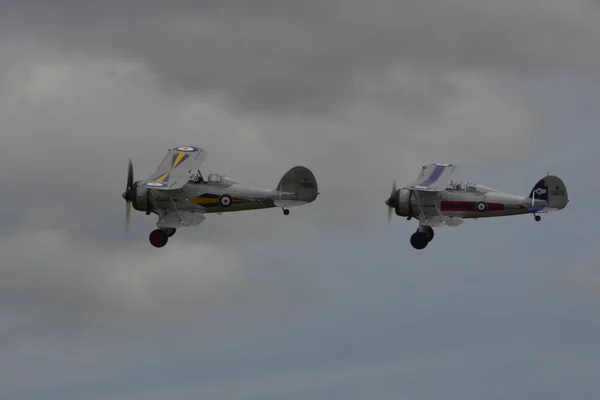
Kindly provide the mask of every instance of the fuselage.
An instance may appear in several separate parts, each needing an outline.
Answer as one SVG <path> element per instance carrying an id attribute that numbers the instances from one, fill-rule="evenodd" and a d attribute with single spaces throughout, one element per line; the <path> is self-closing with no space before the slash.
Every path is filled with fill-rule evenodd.
<path id="1" fill-rule="evenodd" d="M 179 210 L 206 213 L 217 213 L 239 211 L 277 207 L 277 202 L 281 200 L 293 201 L 296 197 L 294 193 L 282 192 L 274 190 L 247 185 L 228 179 L 221 183 L 201 182 L 190 182 L 178 190 L 169 191 L 153 190 L 151 195 L 142 187 L 137 187 L 137 197 L 133 204 L 135 209 L 141 211 L 151 211 L 157 208 L 162 209 L 171 209 L 174 202 Z M 221 200 L 222 196 L 229 196 L 226 207 Z"/>
<path id="2" fill-rule="evenodd" d="M 533 213 L 547 206 L 545 201 L 535 200 L 532 205 L 532 199 L 522 196 L 506 193 L 477 184 L 467 184 L 458 186 L 439 192 L 427 193 L 411 191 L 405 189 L 401 189 L 396 210 L 396 215 L 407 217 L 419 217 L 422 211 L 426 216 L 440 214 L 464 219 L 497 217 Z M 418 196 L 421 201 L 416 201 Z"/>
<path id="3" fill-rule="evenodd" d="M 275 202 L 280 199 L 294 199 L 294 193 L 280 193 L 275 190 L 251 186 L 240 183 L 226 184 L 196 183 L 186 185 L 183 189 L 188 209 L 192 211 L 207 213 L 229 212 L 236 211 L 271 208 L 276 206 Z M 231 204 L 225 208 L 219 202 L 219 198 L 223 195 L 227 195 L 231 196 Z"/>

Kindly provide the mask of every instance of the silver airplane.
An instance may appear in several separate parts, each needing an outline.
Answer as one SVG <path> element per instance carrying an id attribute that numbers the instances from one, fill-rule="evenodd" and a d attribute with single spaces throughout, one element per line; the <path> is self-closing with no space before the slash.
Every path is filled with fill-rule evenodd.
<path id="1" fill-rule="evenodd" d="M 391 196 L 384 202 L 388 207 L 388 223 L 390 222 L 393 210 L 399 216 L 405 217 L 409 220 L 414 217 L 419 221 L 419 227 L 409 240 L 415 249 L 424 249 L 434 237 L 433 227 L 449 226 L 454 227 L 461 225 L 464 219 L 473 219 L 528 214 L 533 214 L 536 222 L 542 220 L 538 214 L 561 210 L 569 203 L 566 186 L 560 178 L 550 174 L 538 181 L 531 191 L 528 197 L 505 193 L 479 184 L 460 181 L 457 177 L 457 166 L 450 164 L 433 163 L 423 166 L 418 177 L 411 185 L 397 189 L 394 181 Z"/>
<path id="2" fill-rule="evenodd" d="M 159 248 L 166 245 L 169 238 L 175 234 L 177 228 L 195 226 L 201 223 L 205 218 L 204 214 L 240 211 L 281 207 L 284 215 L 290 214 L 289 207 L 299 206 L 313 202 L 319 194 L 316 179 L 310 170 L 300 165 L 292 168 L 282 177 L 275 190 L 249 186 L 220 174 L 210 173 L 206 162 L 207 152 L 203 149 L 191 146 L 183 146 L 170 149 L 154 173 L 147 179 L 134 182 L 133 167 L 130 159 L 129 164 L 126 189 L 122 196 L 126 201 L 126 221 L 129 228 L 131 207 L 148 215 L 154 213 L 158 215 L 157 228 L 150 233 L 149 240 L 153 246 Z"/>

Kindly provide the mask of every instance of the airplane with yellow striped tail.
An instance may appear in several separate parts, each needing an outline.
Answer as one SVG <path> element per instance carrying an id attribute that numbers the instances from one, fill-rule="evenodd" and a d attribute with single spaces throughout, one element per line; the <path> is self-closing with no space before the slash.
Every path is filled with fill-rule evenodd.
<path id="1" fill-rule="evenodd" d="M 207 154 L 204 149 L 192 146 L 181 146 L 170 149 L 153 174 L 148 179 L 134 181 L 133 168 L 130 159 L 129 164 L 126 189 L 122 196 L 126 201 L 126 223 L 129 228 L 131 207 L 148 215 L 154 212 L 158 217 L 157 228 L 150 233 L 149 240 L 154 247 L 162 248 L 175 233 L 177 228 L 195 226 L 201 223 L 205 218 L 204 214 L 240 211 L 281 207 L 285 216 L 290 213 L 288 208 L 313 202 L 319 194 L 315 176 L 308 168 L 301 166 L 294 166 L 283 176 L 275 189 L 250 186 L 221 174 L 210 173 L 206 162 Z"/>

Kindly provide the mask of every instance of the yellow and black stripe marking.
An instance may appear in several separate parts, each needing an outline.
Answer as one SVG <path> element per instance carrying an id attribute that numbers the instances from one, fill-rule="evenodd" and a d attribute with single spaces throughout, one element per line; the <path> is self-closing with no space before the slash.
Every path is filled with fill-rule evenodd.
<path id="1" fill-rule="evenodd" d="M 156 182 L 160 183 L 168 181 L 169 175 L 169 173 L 167 172 L 155 179 L 154 182 Z"/>
<path id="2" fill-rule="evenodd" d="M 189 154 L 188 154 L 184 152 L 179 152 L 175 154 L 172 156 L 171 171 L 181 164 L 184 161 L 188 158 L 189 158 Z M 158 177 L 153 179 L 154 182 L 161 183 L 167 182 L 169 180 L 170 172 L 166 172 Z"/>
<path id="3" fill-rule="evenodd" d="M 185 160 L 188 158 L 189 158 L 189 154 L 188 154 L 184 152 L 180 152 L 173 155 L 171 169 L 174 169 L 179 165 Z"/>

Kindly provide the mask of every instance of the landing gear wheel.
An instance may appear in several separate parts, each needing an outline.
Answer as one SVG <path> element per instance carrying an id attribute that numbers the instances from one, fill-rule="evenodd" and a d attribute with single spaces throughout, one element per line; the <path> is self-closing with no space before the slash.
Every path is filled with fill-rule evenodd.
<path id="1" fill-rule="evenodd" d="M 169 235 L 164 230 L 160 229 L 156 229 L 150 233 L 149 238 L 150 243 L 155 247 L 159 248 L 163 247 L 167 244 Z"/>
<path id="2" fill-rule="evenodd" d="M 420 233 L 423 233 L 426 237 L 428 242 L 430 242 L 433 240 L 434 236 L 434 229 L 429 226 L 425 226 L 423 227 L 424 231 Z"/>
<path id="3" fill-rule="evenodd" d="M 541 220 L 541 216 L 537 215 L 534 216 L 536 222 L 539 222 Z"/>
<path id="4" fill-rule="evenodd" d="M 283 213 L 284 215 L 288 215 L 290 214 L 290 210 L 288 209 L 283 209 Z"/>
<path id="5" fill-rule="evenodd" d="M 429 242 L 428 237 L 424 233 L 417 231 L 411 236 L 410 241 L 413 248 L 420 250 L 425 248 Z"/>
<path id="6" fill-rule="evenodd" d="M 176 232 L 176 228 L 162 228 L 166 233 L 168 237 L 172 237 Z"/>
<path id="7" fill-rule="evenodd" d="M 228 207 L 231 205 L 232 201 L 232 200 L 231 196 L 225 194 L 219 197 L 219 202 L 222 207 Z"/>

